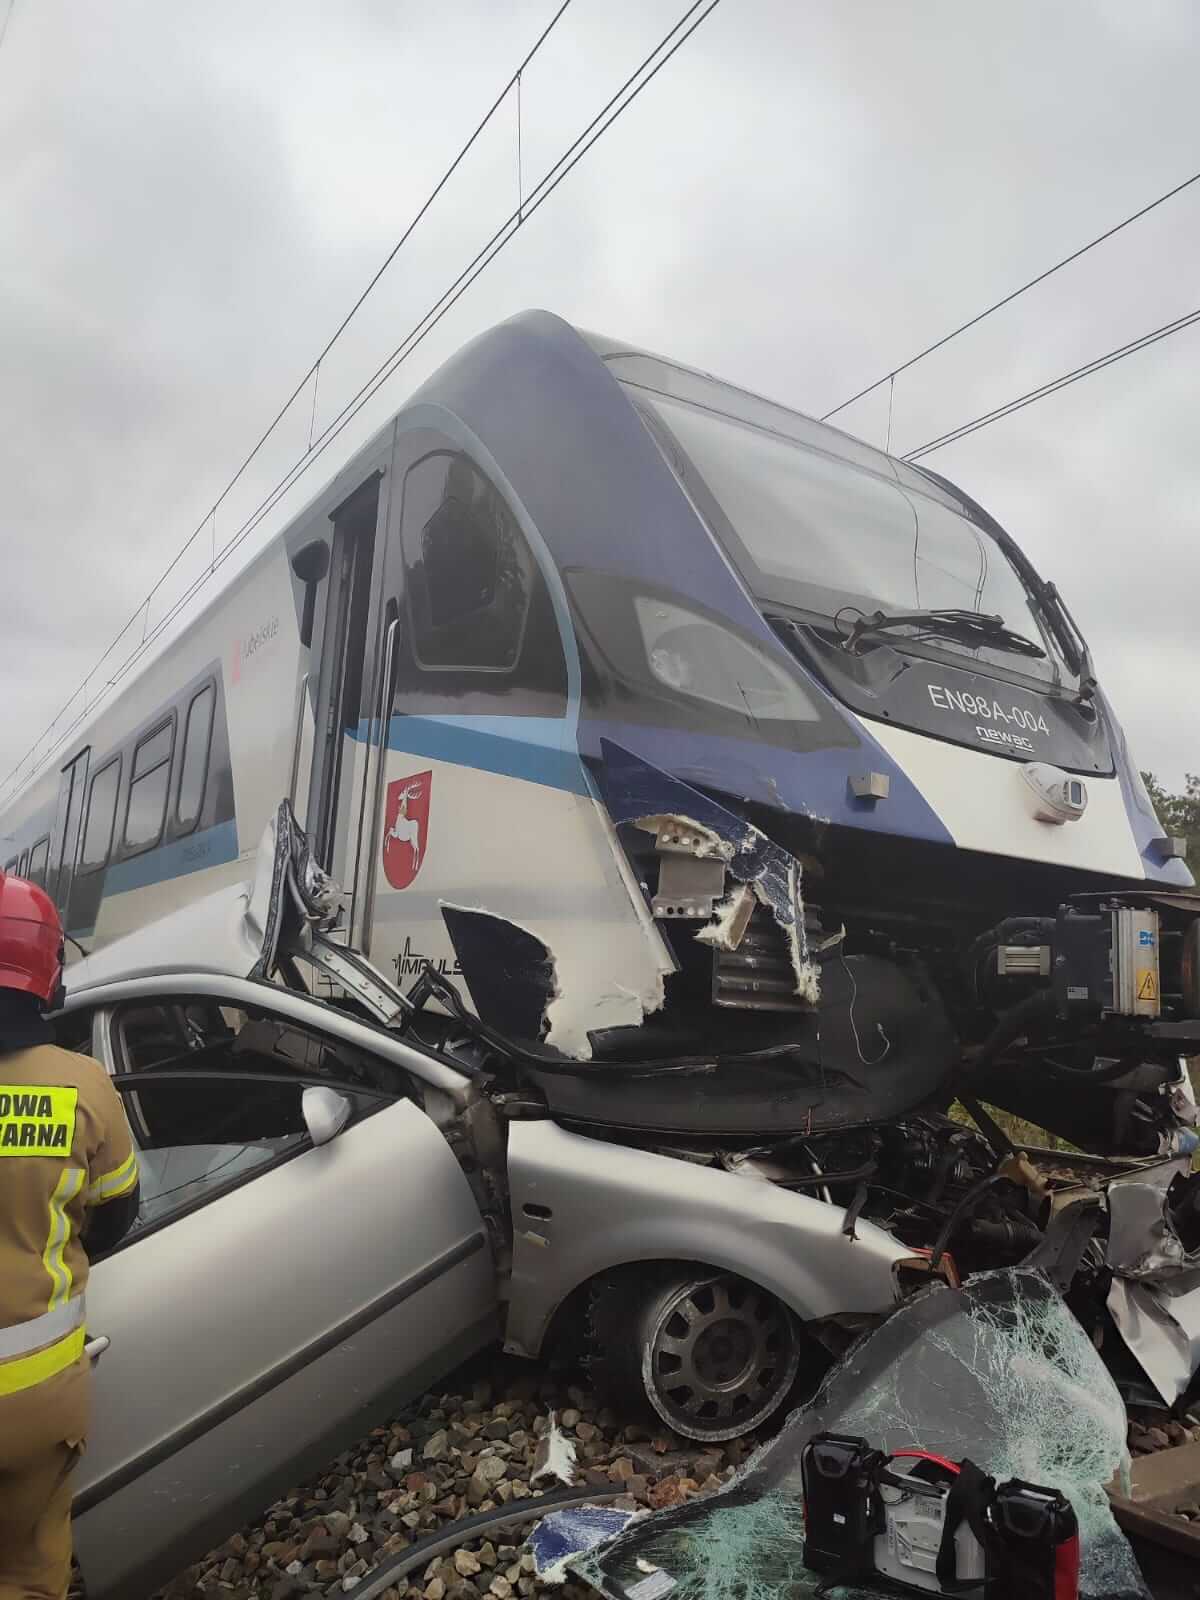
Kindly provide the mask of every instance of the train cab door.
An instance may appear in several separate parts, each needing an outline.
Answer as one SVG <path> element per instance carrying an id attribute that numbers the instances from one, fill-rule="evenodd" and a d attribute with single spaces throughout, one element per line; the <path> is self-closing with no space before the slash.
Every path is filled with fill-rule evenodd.
<path id="1" fill-rule="evenodd" d="M 374 690 L 372 578 L 375 567 L 383 473 L 375 472 L 331 513 L 332 547 L 317 674 L 311 772 L 305 821 L 318 863 L 347 886 L 353 878 L 366 771 L 367 747 L 362 735 L 370 720 L 370 698 Z"/>

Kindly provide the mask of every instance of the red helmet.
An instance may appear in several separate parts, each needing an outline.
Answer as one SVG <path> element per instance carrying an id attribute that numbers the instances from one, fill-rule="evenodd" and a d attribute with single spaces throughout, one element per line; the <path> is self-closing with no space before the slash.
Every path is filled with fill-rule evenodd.
<path id="1" fill-rule="evenodd" d="M 58 997 L 63 967 L 64 941 L 61 922 L 55 905 L 43 889 L 28 881 L 0 871 L 0 987 L 26 993 L 47 1004 Z"/>

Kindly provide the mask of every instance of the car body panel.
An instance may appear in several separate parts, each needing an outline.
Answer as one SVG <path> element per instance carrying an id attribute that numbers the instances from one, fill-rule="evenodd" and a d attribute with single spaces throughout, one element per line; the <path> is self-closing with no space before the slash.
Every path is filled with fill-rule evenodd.
<path id="1" fill-rule="evenodd" d="M 498 1332 L 495 1270 L 483 1223 L 467 1180 L 438 1128 L 412 1100 L 397 1098 L 317 1148 L 305 1148 L 214 1198 L 126 1241 L 94 1266 L 88 1289 L 88 1335 L 111 1341 L 97 1363 L 94 1426 L 76 1488 L 76 1546 L 91 1600 L 145 1593 L 293 1481 L 303 1459 L 325 1460 L 389 1404 L 412 1395 Z M 210 993 L 244 1005 L 243 989 L 308 1025 L 328 1009 L 262 985 L 212 979 Z M 135 989 L 178 994 L 142 979 Z M 375 1030 L 344 1020 L 376 1045 Z"/>
<path id="2" fill-rule="evenodd" d="M 531 1357 L 538 1355 L 554 1313 L 576 1287 L 617 1265 L 656 1260 L 685 1260 L 728 1270 L 754 1281 L 785 1302 L 803 1322 L 841 1313 L 887 1313 L 896 1303 L 893 1264 L 913 1254 L 876 1225 L 859 1219 L 852 1238 L 843 1234 L 844 1211 L 815 1198 L 786 1191 L 773 1184 L 643 1150 L 578 1135 L 548 1121 L 520 1121 L 509 1128 L 508 1162 L 514 1232 L 511 1296 L 506 1331 L 506 1350 Z"/>
<path id="3" fill-rule="evenodd" d="M 89 1287 L 88 1335 L 110 1341 L 97 1364 L 95 1427 L 76 1487 L 77 1549 L 92 1600 L 132 1600 L 192 1561 L 388 1412 L 501 1333 L 501 1298 L 507 1298 L 506 1347 L 535 1357 L 557 1308 L 589 1278 L 632 1263 L 685 1260 L 751 1277 L 806 1321 L 841 1312 L 886 1313 L 895 1301 L 893 1265 L 909 1252 L 868 1221 L 847 1238 L 842 1210 L 757 1180 L 568 1131 L 547 1117 L 510 1121 L 505 1157 L 495 1110 L 474 1073 L 409 1040 L 395 1023 L 409 1001 L 351 950 L 341 970 L 327 933 L 328 881 L 312 873 L 286 801 L 262 838 L 254 881 L 222 889 L 71 968 L 66 1012 L 89 1016 L 93 1050 L 117 1082 L 135 1082 L 155 1059 L 127 1060 L 122 1010 L 189 1004 L 182 1056 L 169 1054 L 155 1081 L 195 1075 L 186 1051 L 202 1041 L 205 1062 L 225 1057 L 201 1020 L 213 1001 L 255 1020 L 265 1016 L 352 1047 L 395 1071 L 395 1088 L 363 1090 L 359 1119 L 319 1148 L 273 1150 L 257 1172 L 217 1180 L 226 1187 L 127 1240 L 95 1265 Z M 294 981 L 297 958 L 340 983 L 371 1019 L 271 979 L 277 967 Z M 171 1182 L 204 1168 L 204 1150 L 162 1138 L 158 1147 L 181 1152 Z M 509 1281 L 500 1204 L 509 1185 L 514 1233 Z M 199 1069 L 236 1095 L 229 1071 Z M 469 1180 L 454 1152 L 461 1140 L 471 1152 Z M 246 1151 L 272 1137 L 254 1125 Z M 145 1097 L 129 1096 L 136 1123 Z M 472 1149 L 477 1123 L 488 1148 Z M 302 1065 L 286 1082 L 310 1082 Z"/>
<path id="4" fill-rule="evenodd" d="M 261 953 L 261 933 L 250 920 L 251 886 L 246 883 L 228 885 L 199 900 L 187 904 L 68 965 L 65 977 L 71 1007 L 90 1002 L 96 992 L 113 982 L 129 983 L 143 977 L 157 982 L 174 973 L 205 972 L 221 976 L 246 976 Z"/>

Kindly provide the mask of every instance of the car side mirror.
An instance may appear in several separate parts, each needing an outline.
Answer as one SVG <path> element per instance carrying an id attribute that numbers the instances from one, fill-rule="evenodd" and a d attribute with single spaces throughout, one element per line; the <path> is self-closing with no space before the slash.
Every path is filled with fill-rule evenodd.
<path id="1" fill-rule="evenodd" d="M 305 1089 L 302 1096 L 302 1112 L 308 1133 L 315 1147 L 327 1144 L 345 1127 L 350 1118 L 352 1107 L 347 1097 L 330 1088 L 322 1086 L 312 1086 Z"/>

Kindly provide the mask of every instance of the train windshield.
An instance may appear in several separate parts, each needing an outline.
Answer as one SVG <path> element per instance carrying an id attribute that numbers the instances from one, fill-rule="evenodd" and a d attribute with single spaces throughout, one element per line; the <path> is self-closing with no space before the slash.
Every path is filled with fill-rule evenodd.
<path id="1" fill-rule="evenodd" d="M 1002 644 L 930 634 L 915 624 L 888 632 L 889 642 L 902 650 L 921 636 L 920 653 L 945 651 L 1056 685 L 1075 681 L 1034 599 L 999 543 L 967 516 L 949 494 L 914 469 L 840 433 L 761 401 L 758 408 L 787 419 L 787 435 L 769 424 L 777 418 L 734 416 L 705 403 L 632 384 L 625 378 L 631 396 L 648 415 L 686 487 L 710 515 L 710 523 L 757 598 L 848 627 L 861 616 L 878 612 L 953 610 L 1000 617 L 1007 629 L 1037 643 L 1043 654 L 1015 654 Z M 725 389 L 697 375 L 679 374 L 713 389 L 718 406 Z M 744 398 L 736 391 L 728 391 L 735 404 Z"/>

